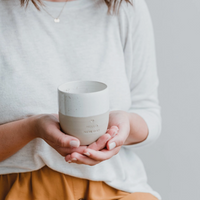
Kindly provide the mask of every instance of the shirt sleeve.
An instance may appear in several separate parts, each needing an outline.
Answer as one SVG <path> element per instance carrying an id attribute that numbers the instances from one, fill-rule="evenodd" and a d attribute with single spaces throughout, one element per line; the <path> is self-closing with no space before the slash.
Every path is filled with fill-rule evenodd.
<path id="1" fill-rule="evenodd" d="M 149 132 L 148 136 L 145 141 L 137 144 L 131 145 L 125 145 L 126 148 L 136 148 L 145 146 L 151 144 L 159 137 L 161 130 L 161 123 L 160 108 L 158 98 L 158 88 L 159 82 L 157 72 L 155 51 L 154 36 L 151 18 L 146 4 L 144 0 L 135 0 L 133 4 L 132 11 L 132 17 L 130 21 L 129 27 L 129 33 L 127 37 L 127 41 L 124 49 L 126 70 L 130 88 L 131 100 L 131 106 L 129 110 L 130 113 L 135 113 L 141 116 L 145 121 L 148 127 Z"/>

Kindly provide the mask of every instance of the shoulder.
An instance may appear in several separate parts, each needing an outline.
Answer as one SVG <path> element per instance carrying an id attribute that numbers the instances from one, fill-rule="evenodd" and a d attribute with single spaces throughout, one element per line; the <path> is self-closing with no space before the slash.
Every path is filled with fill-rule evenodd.
<path id="1" fill-rule="evenodd" d="M 119 15 L 123 16 L 126 15 L 126 20 L 125 19 L 125 17 L 123 17 L 126 22 L 129 28 L 131 29 L 132 33 L 133 34 L 140 33 L 140 35 L 145 35 L 147 31 L 148 33 L 153 32 L 153 27 L 151 18 L 150 13 L 145 0 L 130 0 L 132 4 L 128 3 L 124 0 L 123 0 L 120 7 L 119 12 L 120 10 Z M 117 0 L 119 1 L 121 0 Z"/>
<path id="2" fill-rule="evenodd" d="M 122 0 L 121 5 L 119 11 L 119 12 L 124 13 L 125 13 L 125 14 L 129 20 L 136 19 L 136 18 L 140 18 L 146 15 L 149 15 L 149 13 L 147 5 L 145 0 L 130 0 L 131 4 L 127 2 L 124 0 Z M 118 0 L 116 1 L 120 2 L 120 0 Z"/>

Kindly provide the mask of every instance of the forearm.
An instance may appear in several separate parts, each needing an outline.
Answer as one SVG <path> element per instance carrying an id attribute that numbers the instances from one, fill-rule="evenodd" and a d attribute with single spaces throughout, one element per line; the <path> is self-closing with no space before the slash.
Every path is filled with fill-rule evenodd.
<path id="1" fill-rule="evenodd" d="M 31 117 L 17 121 L 12 122 L 1 125 L 0 126 L 0 162 L 4 160 L 12 155 L 18 151 L 28 143 L 35 138 L 36 138 L 34 131 L 33 118 Z"/>
<path id="2" fill-rule="evenodd" d="M 133 113 L 128 113 L 126 112 L 127 117 L 128 115 L 130 126 L 130 130 L 129 135 L 125 142 L 125 145 L 129 145 L 139 143 L 143 141 L 147 138 L 149 131 L 148 132 L 148 127 L 146 123 L 142 117 L 137 114 Z"/>

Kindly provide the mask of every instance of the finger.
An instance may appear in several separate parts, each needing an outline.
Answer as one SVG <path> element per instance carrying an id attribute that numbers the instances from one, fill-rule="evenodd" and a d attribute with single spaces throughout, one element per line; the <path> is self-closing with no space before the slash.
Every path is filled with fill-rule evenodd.
<path id="1" fill-rule="evenodd" d="M 69 163 L 83 164 L 92 166 L 98 164 L 99 162 L 100 161 L 96 161 L 90 158 L 87 158 L 89 157 L 83 155 L 76 152 L 74 153 L 73 153 L 70 155 L 66 156 L 65 160 Z"/>
<path id="2" fill-rule="evenodd" d="M 128 137 L 129 131 L 127 127 L 122 125 L 119 125 L 119 129 L 118 131 L 113 138 L 112 138 L 107 142 L 107 146 L 106 144 L 108 150 L 111 150 L 115 148 L 123 145 L 127 137 Z"/>
<path id="3" fill-rule="evenodd" d="M 56 127 L 52 127 L 50 131 L 49 132 L 49 137 L 48 139 L 57 146 L 59 147 L 68 148 L 66 147 L 71 148 L 76 148 L 80 146 L 80 141 L 76 138 L 72 136 L 66 134 L 62 132 L 58 129 Z"/>
<path id="4" fill-rule="evenodd" d="M 111 129 L 115 129 L 117 132 L 119 130 L 118 126 L 112 126 Z"/>
<path id="5" fill-rule="evenodd" d="M 110 134 L 111 137 L 115 137 L 119 130 L 120 129 L 116 126 L 112 126 L 111 128 L 107 130 L 107 133 Z"/>
<path id="6" fill-rule="evenodd" d="M 108 129 L 107 130 L 107 131 L 111 129 L 114 130 L 118 131 L 120 129 L 116 126 L 112 126 Z"/>
<path id="7" fill-rule="evenodd" d="M 88 148 L 98 151 L 104 148 L 105 148 L 106 144 L 109 139 L 111 139 L 111 138 L 110 134 L 109 134 L 105 133 L 107 134 L 102 135 L 97 141 L 89 145 Z"/>
<path id="8" fill-rule="evenodd" d="M 73 153 L 73 152 L 77 152 L 81 154 L 84 154 L 82 153 L 86 150 L 84 149 L 87 149 L 87 146 L 81 146 L 77 148 L 68 148 L 58 147 L 54 147 L 62 156 L 66 156 Z"/>
<path id="9" fill-rule="evenodd" d="M 65 159 L 67 162 L 71 162 L 71 158 L 72 160 L 71 155 L 72 154 L 69 154 L 65 156 Z"/>
<path id="10" fill-rule="evenodd" d="M 116 147 L 118 148 L 113 148 L 115 149 L 111 150 L 104 149 L 100 151 L 96 151 L 92 149 L 86 149 L 84 153 L 84 155 L 88 155 L 86 156 L 96 161 L 102 162 L 103 161 L 109 159 L 118 153 L 121 147 Z"/>

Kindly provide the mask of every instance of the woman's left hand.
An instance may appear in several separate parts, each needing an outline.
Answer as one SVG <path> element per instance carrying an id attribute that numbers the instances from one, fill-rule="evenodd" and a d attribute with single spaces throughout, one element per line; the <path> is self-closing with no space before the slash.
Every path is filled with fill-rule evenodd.
<path id="1" fill-rule="evenodd" d="M 79 164 L 83 164 L 92 166 L 97 164 L 105 160 L 109 159 L 118 153 L 121 147 L 125 142 L 128 136 L 129 136 L 130 128 L 130 123 L 129 118 L 127 113 L 123 111 L 111 111 L 109 115 L 109 121 L 107 133 L 102 136 L 95 142 L 88 146 L 88 148 L 84 150 L 83 154 L 77 153 L 78 152 L 74 152 L 71 154 L 66 156 L 65 159 L 67 162 L 71 163 L 71 162 Z"/>

